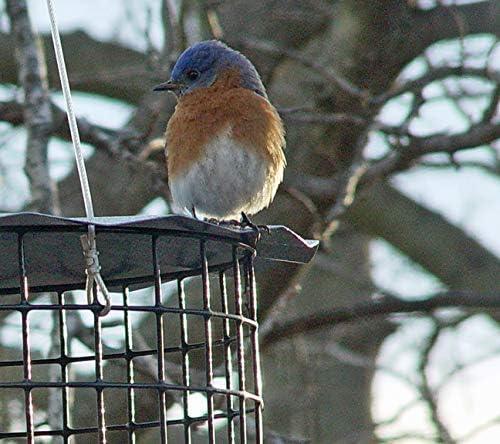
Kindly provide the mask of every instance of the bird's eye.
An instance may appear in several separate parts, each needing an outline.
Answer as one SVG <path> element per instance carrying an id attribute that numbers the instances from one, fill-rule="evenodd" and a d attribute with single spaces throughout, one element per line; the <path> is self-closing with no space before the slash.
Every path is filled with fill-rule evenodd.
<path id="1" fill-rule="evenodd" d="M 186 74 L 187 78 L 192 81 L 196 80 L 199 76 L 199 72 L 195 70 L 188 70 Z"/>

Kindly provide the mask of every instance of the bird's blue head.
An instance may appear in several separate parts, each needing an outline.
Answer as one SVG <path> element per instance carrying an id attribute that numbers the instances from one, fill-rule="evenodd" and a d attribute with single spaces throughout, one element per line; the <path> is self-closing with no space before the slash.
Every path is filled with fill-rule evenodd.
<path id="1" fill-rule="evenodd" d="M 187 94 L 199 88 L 205 88 L 211 86 L 218 78 L 222 74 L 230 70 L 236 71 L 240 77 L 240 87 L 250 89 L 267 98 L 266 92 L 259 75 L 253 65 L 245 56 L 221 42 L 216 40 L 198 42 L 184 51 L 178 59 L 172 71 L 170 80 L 155 87 L 155 91 L 169 90 L 180 96 Z"/>

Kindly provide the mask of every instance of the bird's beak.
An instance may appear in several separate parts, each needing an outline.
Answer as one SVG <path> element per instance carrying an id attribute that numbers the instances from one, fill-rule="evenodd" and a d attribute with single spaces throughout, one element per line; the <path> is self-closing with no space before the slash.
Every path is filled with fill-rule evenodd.
<path id="1" fill-rule="evenodd" d="M 175 83 L 170 80 L 169 81 L 162 83 L 158 85 L 153 88 L 153 91 L 172 91 L 174 92 L 179 90 L 182 88 L 182 84 L 178 83 Z"/>

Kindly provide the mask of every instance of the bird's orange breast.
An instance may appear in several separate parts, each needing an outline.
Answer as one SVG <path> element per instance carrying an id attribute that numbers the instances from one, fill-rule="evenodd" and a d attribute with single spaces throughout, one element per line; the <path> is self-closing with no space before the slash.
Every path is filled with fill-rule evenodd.
<path id="1" fill-rule="evenodd" d="M 238 78 L 230 72 L 216 81 L 211 87 L 198 89 L 181 97 L 168 124 L 166 132 L 166 143 L 169 177 L 185 174 L 192 164 L 200 160 L 204 155 L 204 148 L 218 135 L 227 130 L 237 143 L 234 148 L 239 150 L 243 146 L 261 155 L 264 161 L 268 161 L 278 167 L 284 165 L 285 160 L 283 152 L 284 140 L 284 128 L 278 113 L 268 100 L 252 91 L 238 86 Z"/>

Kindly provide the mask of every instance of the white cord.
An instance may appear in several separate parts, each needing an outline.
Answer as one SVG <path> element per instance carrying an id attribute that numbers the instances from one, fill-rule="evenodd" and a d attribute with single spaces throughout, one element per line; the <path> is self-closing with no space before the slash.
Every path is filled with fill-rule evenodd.
<path id="1" fill-rule="evenodd" d="M 54 8 L 52 0 L 47 0 L 47 4 L 51 25 L 51 32 L 62 89 L 63 95 L 65 100 L 69 126 L 75 154 L 76 161 L 82 192 L 87 219 L 92 222 L 94 218 L 94 214 L 91 194 L 81 147 L 79 133 L 73 106 L 70 87 L 59 32 L 56 21 Z M 93 301 L 93 287 L 95 282 L 105 298 L 105 307 L 98 315 L 103 316 L 110 312 L 111 304 L 109 293 L 100 274 L 100 268 L 98 257 L 98 252 L 96 246 L 95 225 L 91 224 L 88 225 L 88 234 L 81 237 L 82 244 L 86 261 L 86 272 L 87 276 L 86 287 L 87 297 L 90 305 Z"/>

